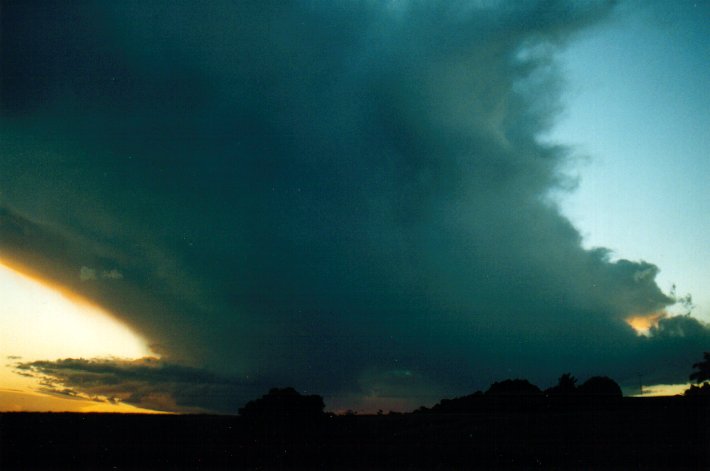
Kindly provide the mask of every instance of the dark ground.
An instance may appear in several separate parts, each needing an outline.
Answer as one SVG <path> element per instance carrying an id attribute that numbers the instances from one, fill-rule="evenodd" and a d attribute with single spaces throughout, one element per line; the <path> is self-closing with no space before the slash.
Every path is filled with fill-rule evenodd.
<path id="1" fill-rule="evenodd" d="M 285 423 L 250 422 L 234 416 L 183 415 L 179 416 L 101 414 L 0 413 L 0 469 L 61 469 L 84 470 L 109 469 L 273 469 L 290 468 L 315 469 L 511 469 L 710 469 L 710 402 L 701 398 L 667 397 L 663 398 L 625 398 L 607 403 L 572 403 L 481 401 L 478 408 L 467 413 L 443 414 L 422 413 L 376 416 L 331 416 L 315 422 Z"/>

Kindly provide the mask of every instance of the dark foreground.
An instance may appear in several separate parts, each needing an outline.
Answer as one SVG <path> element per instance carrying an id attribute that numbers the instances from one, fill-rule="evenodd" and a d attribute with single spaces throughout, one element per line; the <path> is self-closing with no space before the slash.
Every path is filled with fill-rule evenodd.
<path id="1" fill-rule="evenodd" d="M 278 469 L 283 468 L 322 469 L 468 469 L 472 468 L 607 469 L 710 469 L 710 408 L 707 401 L 672 398 L 629 398 L 606 404 L 518 404 L 482 403 L 482 410 L 456 414 L 419 414 L 325 417 L 320 421 L 304 423 L 250 423 L 238 417 L 224 416 L 155 416 L 139 415 L 0 413 L 0 469 L 64 469 L 81 470 L 110 469 Z"/>

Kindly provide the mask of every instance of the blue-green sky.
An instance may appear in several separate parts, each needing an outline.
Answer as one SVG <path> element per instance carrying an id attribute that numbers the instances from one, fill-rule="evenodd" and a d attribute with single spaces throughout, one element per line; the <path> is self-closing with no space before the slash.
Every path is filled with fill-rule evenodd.
<path id="1" fill-rule="evenodd" d="M 2 3 L 0 111 L 0 261 L 90 299 L 146 339 L 160 359 L 16 359 L 19 373 L 42 380 L 43 392 L 101 399 L 113 394 L 138 407 L 230 412 L 272 387 L 287 386 L 324 396 L 329 409 L 406 409 L 483 389 L 496 380 L 525 377 L 545 388 L 567 371 L 581 378 L 608 374 L 631 393 L 641 374 L 647 384 L 682 384 L 710 342 L 707 296 L 708 173 L 707 150 L 708 3 L 527 1 L 335 2 L 315 1 L 201 2 L 156 0 L 115 2 L 7 1 Z M 673 316 L 684 293 L 691 293 L 698 306 L 690 316 Z M 21 325 L 15 312 L 0 304 L 5 325 Z"/>
<path id="2" fill-rule="evenodd" d="M 566 84 L 563 101 L 565 110 L 551 134 L 552 139 L 571 144 L 586 161 L 575 166 L 573 173 L 579 177 L 579 186 L 561 200 L 564 211 L 585 237 L 585 247 L 602 246 L 614 250 L 616 257 L 651 260 L 662 269 L 657 278 L 660 287 L 667 291 L 676 283 L 678 294 L 692 294 L 695 315 L 710 321 L 710 111 L 710 39 L 708 23 L 710 8 L 709 2 L 643 2 L 622 4 L 611 18 L 585 33 L 560 55 Z"/>

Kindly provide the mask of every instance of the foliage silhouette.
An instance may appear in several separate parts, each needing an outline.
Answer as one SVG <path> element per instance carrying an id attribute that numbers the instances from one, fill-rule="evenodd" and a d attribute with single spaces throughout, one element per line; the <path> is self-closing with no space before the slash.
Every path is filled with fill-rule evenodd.
<path id="1" fill-rule="evenodd" d="M 690 380 L 699 384 L 701 386 L 691 385 L 684 393 L 685 396 L 689 396 L 698 397 L 696 396 L 710 397 L 710 372 L 710 352 L 704 352 L 704 360 L 696 363 L 691 366 L 698 371 L 692 372 L 689 377 Z"/>
<path id="2" fill-rule="evenodd" d="M 700 362 L 693 364 L 693 368 L 699 370 L 694 372 L 689 376 L 690 380 L 697 383 L 701 383 L 705 381 L 710 381 L 710 352 L 704 352 L 704 360 Z"/>
<path id="3" fill-rule="evenodd" d="M 582 395 L 588 396 L 608 398 L 622 398 L 622 392 L 620 386 L 611 378 L 604 376 L 595 376 L 590 378 L 586 381 L 578 388 L 578 392 Z"/>
<path id="4" fill-rule="evenodd" d="M 483 409 L 486 405 L 481 402 L 484 395 L 481 391 L 476 391 L 475 393 L 465 396 L 459 397 L 452 399 L 443 399 L 438 403 L 431 407 L 430 409 L 423 406 L 413 412 L 420 413 L 424 413 L 428 412 L 437 413 L 468 413 L 477 412 Z"/>
<path id="5" fill-rule="evenodd" d="M 548 396 L 568 396 L 577 393 L 577 379 L 569 373 L 563 373 L 558 380 L 558 384 L 545 390 L 545 394 Z"/>
<path id="6" fill-rule="evenodd" d="M 691 396 L 695 397 L 699 396 L 706 397 L 704 396 L 710 397 L 710 382 L 704 382 L 701 386 L 691 385 L 690 388 L 684 391 L 684 396 Z"/>
<path id="7" fill-rule="evenodd" d="M 486 396 L 533 396 L 540 395 L 541 391 L 539 387 L 524 379 L 507 379 L 503 381 L 493 383 L 486 392 Z"/>
<path id="8" fill-rule="evenodd" d="M 249 402 L 243 407 L 239 409 L 239 415 L 248 420 L 255 420 L 271 422 L 298 422 L 318 420 L 324 417 L 324 402 L 322 397 L 318 395 L 310 395 L 306 396 L 299 394 L 294 388 L 289 387 L 281 389 L 274 388 L 260 398 Z"/>

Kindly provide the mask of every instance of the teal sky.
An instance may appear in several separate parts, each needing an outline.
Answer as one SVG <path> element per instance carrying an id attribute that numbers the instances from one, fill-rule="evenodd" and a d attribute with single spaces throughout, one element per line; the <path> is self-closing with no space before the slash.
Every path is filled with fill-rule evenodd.
<path id="1" fill-rule="evenodd" d="M 695 305 L 694 316 L 710 321 L 710 154 L 710 45 L 709 36 L 710 4 L 706 2 L 663 2 L 655 6 L 627 4 L 618 9 L 610 20 L 587 31 L 560 56 L 566 81 L 563 113 L 550 138 L 571 145 L 584 161 L 573 169 L 579 179 L 578 189 L 562 199 L 562 209 L 583 235 L 587 247 L 603 246 L 614 250 L 614 257 L 655 263 L 661 270 L 657 278 L 659 287 L 668 292 L 674 283 L 680 295 L 691 293 Z"/>

